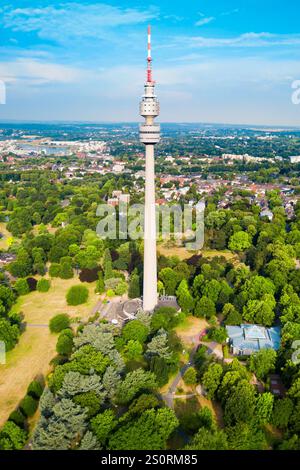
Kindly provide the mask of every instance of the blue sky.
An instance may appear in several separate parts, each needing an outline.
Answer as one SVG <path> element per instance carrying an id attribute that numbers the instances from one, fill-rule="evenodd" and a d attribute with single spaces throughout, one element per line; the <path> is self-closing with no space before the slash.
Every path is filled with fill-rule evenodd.
<path id="1" fill-rule="evenodd" d="M 138 121 L 138 102 L 142 91 L 145 74 L 146 36 L 147 24 L 151 22 L 153 33 L 154 74 L 158 84 L 157 90 L 161 103 L 161 121 L 206 122 L 281 125 L 300 125 L 300 107 L 291 104 L 292 82 L 300 79 L 300 33 L 299 28 L 300 4 L 294 0 L 220 0 L 178 1 L 154 0 L 149 2 L 112 0 L 108 1 L 9 1 L 0 8 L 0 77 L 7 85 L 7 105 L 0 105 L 0 120 L 43 120 Z"/>

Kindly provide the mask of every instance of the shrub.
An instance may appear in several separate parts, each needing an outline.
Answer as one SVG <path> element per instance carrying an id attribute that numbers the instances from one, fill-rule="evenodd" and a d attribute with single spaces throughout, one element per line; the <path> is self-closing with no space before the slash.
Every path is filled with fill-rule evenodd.
<path id="1" fill-rule="evenodd" d="M 68 355 L 72 352 L 73 344 L 73 334 L 72 330 L 68 329 L 66 329 L 61 332 L 58 338 L 56 349 L 57 352 L 62 355 Z"/>
<path id="2" fill-rule="evenodd" d="M 122 282 L 119 282 L 115 289 L 116 296 L 117 295 L 122 295 L 126 293 L 128 289 L 127 283 L 124 281 L 120 281 Z"/>
<path id="3" fill-rule="evenodd" d="M 30 291 L 29 286 L 27 280 L 28 279 L 23 279 L 21 278 L 17 280 L 14 286 L 19 296 L 20 295 L 25 295 L 29 293 Z"/>
<path id="4" fill-rule="evenodd" d="M 35 291 L 36 291 L 37 287 L 37 282 L 38 282 L 35 278 L 31 277 L 30 277 L 26 279 L 28 280 L 27 281 L 29 288 L 30 292 Z"/>
<path id="5" fill-rule="evenodd" d="M 69 279 L 73 278 L 74 274 L 74 272 L 72 266 L 70 262 L 62 262 L 60 268 L 60 273 L 59 277 L 63 279 Z"/>
<path id="6" fill-rule="evenodd" d="M 59 333 L 63 330 L 69 328 L 70 324 L 70 317 L 66 314 L 59 314 L 55 316 L 50 320 L 49 325 L 50 331 L 53 333 Z"/>
<path id="7" fill-rule="evenodd" d="M 226 359 L 230 358 L 230 354 L 229 350 L 228 345 L 224 345 L 223 348 L 223 355 L 224 359 Z"/>
<path id="8" fill-rule="evenodd" d="M 112 290 L 114 290 L 118 285 L 121 281 L 121 279 L 119 278 L 112 278 L 105 281 L 105 289 Z"/>
<path id="9" fill-rule="evenodd" d="M 98 280 L 98 276 L 100 268 L 98 267 L 97 267 L 93 269 L 83 269 L 80 271 L 79 278 L 81 282 L 86 282 L 90 283 Z"/>
<path id="10" fill-rule="evenodd" d="M 24 425 L 26 419 L 25 417 L 19 408 L 15 410 L 9 415 L 9 416 L 8 420 L 13 422 L 17 425 L 21 426 L 25 426 Z"/>
<path id="11" fill-rule="evenodd" d="M 27 433 L 13 422 L 8 420 L 3 427 L 0 432 L 0 450 L 20 450 L 24 447 L 27 437 Z"/>
<path id="12" fill-rule="evenodd" d="M 37 290 L 40 292 L 48 292 L 50 288 L 50 281 L 44 278 L 43 278 L 39 280 L 37 284 Z"/>
<path id="13" fill-rule="evenodd" d="M 33 380 L 29 385 L 27 391 L 27 395 L 28 395 L 34 398 L 39 399 L 41 396 L 43 392 L 43 387 L 39 381 L 35 380 Z"/>
<path id="14" fill-rule="evenodd" d="M 49 273 L 50 277 L 60 277 L 60 272 L 61 268 L 60 264 L 56 263 L 52 263 L 49 269 Z"/>
<path id="15" fill-rule="evenodd" d="M 67 297 L 66 295 L 68 305 L 76 306 L 85 303 L 88 299 L 89 293 L 87 288 L 86 287 L 81 285 L 76 285 L 78 286 L 73 286 L 68 290 Z"/>
<path id="16" fill-rule="evenodd" d="M 36 411 L 38 407 L 38 400 L 37 400 L 32 397 L 28 395 L 26 395 L 23 399 L 20 404 L 20 408 L 23 413 L 28 417 L 29 417 L 33 416 Z"/>
<path id="17" fill-rule="evenodd" d="M 111 289 L 109 289 L 106 294 L 108 297 L 113 297 L 115 294 L 115 292 Z"/>

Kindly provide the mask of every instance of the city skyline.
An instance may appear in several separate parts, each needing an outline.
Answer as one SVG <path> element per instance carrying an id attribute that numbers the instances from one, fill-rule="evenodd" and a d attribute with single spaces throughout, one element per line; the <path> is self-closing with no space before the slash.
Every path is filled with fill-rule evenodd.
<path id="1" fill-rule="evenodd" d="M 217 1 L 212 5 L 207 1 L 182 3 L 176 0 L 171 6 L 165 1 L 151 2 L 150 6 L 143 7 L 136 1 L 121 2 L 112 0 L 100 3 L 85 0 L 76 2 L 58 2 L 14 1 L 0 9 L 1 46 L 0 79 L 5 81 L 7 88 L 7 104 L 0 107 L 0 120 L 41 121 L 138 122 L 135 101 L 143 75 L 142 61 L 145 44 L 144 31 L 150 21 L 155 33 L 155 66 L 163 112 L 161 118 L 162 122 L 205 122 L 209 123 L 298 126 L 300 108 L 292 103 L 292 82 L 300 78 L 299 46 L 300 42 L 297 21 L 299 6 L 295 5 L 282 7 L 281 2 L 268 0 L 262 5 L 256 0 L 242 1 Z"/>

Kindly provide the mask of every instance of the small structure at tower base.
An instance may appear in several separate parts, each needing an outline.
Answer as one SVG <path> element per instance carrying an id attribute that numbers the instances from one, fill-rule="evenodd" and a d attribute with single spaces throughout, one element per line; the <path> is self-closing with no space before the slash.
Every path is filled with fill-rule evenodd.
<path id="1" fill-rule="evenodd" d="M 112 302 L 110 306 L 106 311 L 105 319 L 113 324 L 121 326 L 128 321 L 134 320 L 139 312 L 143 311 L 143 302 L 141 298 L 134 299 L 130 299 L 119 303 L 114 303 Z M 163 307 L 174 308 L 178 312 L 182 311 L 181 310 L 178 304 L 175 296 L 168 296 L 164 295 L 159 297 L 157 305 L 153 311 Z"/>

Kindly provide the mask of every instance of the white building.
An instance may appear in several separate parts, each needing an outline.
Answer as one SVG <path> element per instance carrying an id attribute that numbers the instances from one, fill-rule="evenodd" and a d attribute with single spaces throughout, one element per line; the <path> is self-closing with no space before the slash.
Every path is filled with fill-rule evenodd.
<path id="1" fill-rule="evenodd" d="M 295 163 L 299 163 L 300 161 L 300 156 L 290 156 L 289 158 L 291 163 L 293 164 Z"/>

